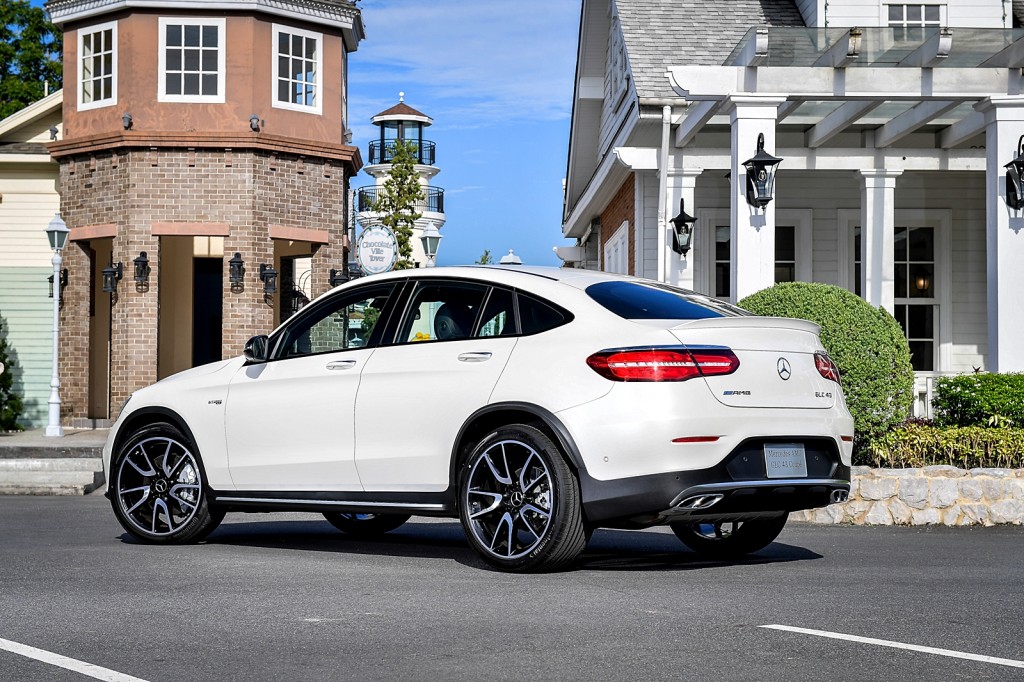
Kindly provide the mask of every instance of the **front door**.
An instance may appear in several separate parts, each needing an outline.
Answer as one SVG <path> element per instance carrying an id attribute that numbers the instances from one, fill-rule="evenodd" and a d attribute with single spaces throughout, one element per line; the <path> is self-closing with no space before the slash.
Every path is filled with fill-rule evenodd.
<path id="1" fill-rule="evenodd" d="M 196 258 L 193 262 L 193 310 L 192 367 L 222 360 L 222 344 L 223 262 L 222 258 Z"/>
<path id="2" fill-rule="evenodd" d="M 242 366 L 232 380 L 226 402 L 226 426 L 230 475 L 238 490 L 319 491 L 361 491 L 354 461 L 354 405 L 361 374 L 374 349 L 376 323 L 396 286 L 392 283 L 365 285 L 328 298 L 304 310 L 271 338 L 271 359 L 267 362 Z"/>

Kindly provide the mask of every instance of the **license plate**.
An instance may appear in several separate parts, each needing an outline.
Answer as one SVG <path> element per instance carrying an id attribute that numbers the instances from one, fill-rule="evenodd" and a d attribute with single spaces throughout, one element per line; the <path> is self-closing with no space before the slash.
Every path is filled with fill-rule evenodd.
<path id="1" fill-rule="evenodd" d="M 806 478 L 808 474 L 805 451 L 802 444 L 765 444 L 764 450 L 767 478 Z"/>

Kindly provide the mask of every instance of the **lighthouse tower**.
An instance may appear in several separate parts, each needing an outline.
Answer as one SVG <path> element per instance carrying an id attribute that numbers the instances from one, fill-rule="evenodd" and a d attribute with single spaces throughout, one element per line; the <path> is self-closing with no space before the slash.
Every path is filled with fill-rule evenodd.
<path id="1" fill-rule="evenodd" d="M 422 215 L 415 223 L 411 243 L 413 250 L 412 258 L 418 267 L 427 266 L 421 238 L 423 229 L 430 223 L 440 230 L 446 220 L 444 209 L 444 189 L 430 186 L 431 179 L 441 171 L 435 164 L 435 143 L 424 138 L 424 130 L 432 124 L 432 119 L 404 103 L 404 93 L 399 93 L 399 102 L 394 106 L 374 116 L 371 121 L 378 129 L 378 135 L 368 144 L 368 163 L 363 169 L 375 179 L 375 185 L 362 187 L 357 190 L 355 200 L 355 218 L 362 228 L 380 224 L 379 215 L 373 211 L 373 207 L 389 174 L 397 139 L 416 144 L 416 168 L 424 196 L 415 208 Z"/>

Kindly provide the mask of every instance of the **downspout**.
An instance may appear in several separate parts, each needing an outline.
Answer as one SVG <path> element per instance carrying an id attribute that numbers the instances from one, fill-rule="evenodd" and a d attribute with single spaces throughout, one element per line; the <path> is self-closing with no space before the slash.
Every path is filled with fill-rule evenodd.
<path id="1" fill-rule="evenodd" d="M 661 150 L 659 168 L 659 188 L 657 218 L 657 279 L 661 282 L 666 282 L 666 261 L 667 213 L 666 209 L 667 203 L 668 181 L 669 145 L 672 107 L 665 105 L 662 110 L 662 127 Z"/>

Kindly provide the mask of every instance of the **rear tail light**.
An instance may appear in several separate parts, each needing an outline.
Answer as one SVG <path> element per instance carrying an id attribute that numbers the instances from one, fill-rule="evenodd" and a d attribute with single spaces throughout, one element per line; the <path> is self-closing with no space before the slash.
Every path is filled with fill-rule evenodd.
<path id="1" fill-rule="evenodd" d="M 631 381 L 654 382 L 683 381 L 696 377 L 731 374 L 739 367 L 739 360 L 730 349 L 701 349 L 691 350 L 681 348 L 634 348 L 600 351 L 587 358 L 587 364 L 599 374 L 613 381 Z"/>
<path id="2" fill-rule="evenodd" d="M 814 357 L 815 363 L 817 370 L 821 376 L 825 378 L 841 384 L 840 374 L 838 368 L 828 355 L 822 352 L 815 352 Z"/>

